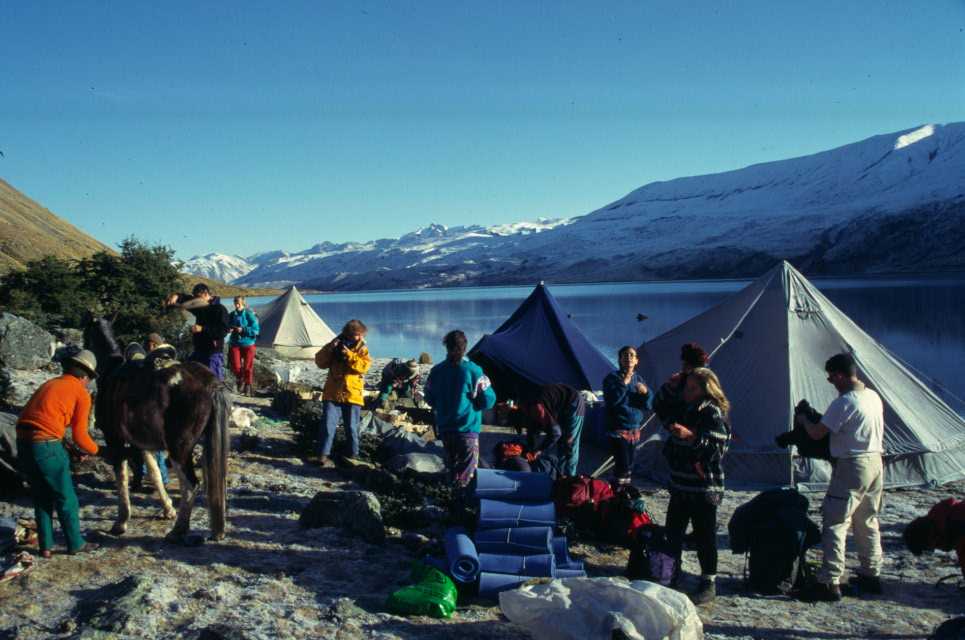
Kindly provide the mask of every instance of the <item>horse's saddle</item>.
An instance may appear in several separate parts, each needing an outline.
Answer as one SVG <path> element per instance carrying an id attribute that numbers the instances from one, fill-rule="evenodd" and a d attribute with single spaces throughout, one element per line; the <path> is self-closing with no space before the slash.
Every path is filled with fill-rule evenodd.
<path id="1" fill-rule="evenodd" d="M 144 357 L 133 359 L 124 364 L 125 368 L 138 370 L 142 369 L 157 370 L 165 369 L 181 363 L 177 358 L 177 353 L 174 347 L 170 345 L 163 345 L 156 348 Z"/>

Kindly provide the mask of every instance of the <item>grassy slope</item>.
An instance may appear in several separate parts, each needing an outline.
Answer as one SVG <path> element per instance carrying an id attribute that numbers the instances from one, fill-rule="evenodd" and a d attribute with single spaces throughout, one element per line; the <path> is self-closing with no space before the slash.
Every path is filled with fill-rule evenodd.
<path id="1" fill-rule="evenodd" d="M 27 262 L 50 255 L 66 259 L 81 259 L 100 251 L 114 252 L 113 250 L 54 214 L 0 178 L 0 274 L 16 269 L 23 269 Z M 184 280 L 187 290 L 197 282 L 206 282 L 217 295 L 224 297 L 238 295 L 278 295 L 280 291 L 273 289 L 246 289 L 195 276 L 185 275 Z"/>
<path id="2" fill-rule="evenodd" d="M 23 268 L 27 262 L 51 255 L 63 258 L 83 258 L 99 251 L 111 251 L 111 249 L 57 216 L 4 181 L 0 178 L 0 272 Z"/>

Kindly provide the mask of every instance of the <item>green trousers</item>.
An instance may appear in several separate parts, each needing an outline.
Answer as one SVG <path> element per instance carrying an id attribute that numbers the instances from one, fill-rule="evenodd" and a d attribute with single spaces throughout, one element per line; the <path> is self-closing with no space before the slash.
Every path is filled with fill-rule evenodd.
<path id="1" fill-rule="evenodd" d="M 55 510 L 66 538 L 68 551 L 75 551 L 83 547 L 85 542 L 81 534 L 79 520 L 79 505 L 72 482 L 68 454 L 60 441 L 51 441 L 30 443 L 22 441 L 18 442 L 18 458 L 21 470 L 28 477 L 34 504 L 40 551 L 52 549 L 54 545 L 53 526 L 53 514 Z"/>

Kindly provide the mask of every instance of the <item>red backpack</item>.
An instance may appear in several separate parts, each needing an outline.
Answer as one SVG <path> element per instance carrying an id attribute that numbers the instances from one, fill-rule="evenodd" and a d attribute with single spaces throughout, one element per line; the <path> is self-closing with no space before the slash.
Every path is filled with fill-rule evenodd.
<path id="1" fill-rule="evenodd" d="M 557 479 L 553 492 L 556 505 L 556 511 L 559 516 L 577 518 L 588 511 L 595 514 L 599 512 L 601 504 L 613 498 L 613 489 L 607 481 L 585 476 L 577 476 Z"/>

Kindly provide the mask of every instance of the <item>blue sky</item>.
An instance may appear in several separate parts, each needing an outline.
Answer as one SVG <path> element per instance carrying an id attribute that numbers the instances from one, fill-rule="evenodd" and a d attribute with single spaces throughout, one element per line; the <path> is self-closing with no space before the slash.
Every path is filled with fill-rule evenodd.
<path id="1" fill-rule="evenodd" d="M 804 154 L 928 122 L 965 121 L 965 2 L 714 2 L 696 3 L 658 2 L 362 2 L 237 3 L 55 2 L 5 3 L 0 16 L 0 177 L 104 242 L 114 244 L 128 235 L 173 246 L 182 258 L 211 251 L 246 254 L 272 249 L 301 250 L 317 242 L 396 237 L 427 223 L 486 224 L 584 214 L 650 181 L 713 172 Z"/>

